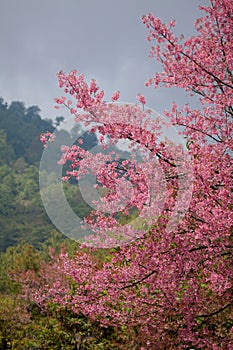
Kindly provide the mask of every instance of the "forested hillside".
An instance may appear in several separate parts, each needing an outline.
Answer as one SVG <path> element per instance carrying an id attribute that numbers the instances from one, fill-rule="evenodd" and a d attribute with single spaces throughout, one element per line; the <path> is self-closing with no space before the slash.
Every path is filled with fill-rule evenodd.
<path id="1" fill-rule="evenodd" d="M 54 123 L 50 120 L 41 119 L 39 106 L 32 106 L 26 109 L 23 102 L 15 101 L 8 105 L 1 97 L 0 102 L 0 201 L 0 251 L 5 251 L 7 247 L 18 244 L 22 240 L 32 244 L 37 247 L 42 242 L 50 237 L 52 231 L 55 230 L 46 213 L 42 204 L 39 189 L 39 181 L 38 170 L 43 150 L 43 146 L 40 141 L 40 134 L 47 131 L 52 132 L 55 128 L 63 119 L 63 117 L 57 117 Z M 64 185 L 67 197 L 75 211 L 82 217 L 87 214 L 88 208 L 83 201 L 80 193 L 77 188 L 70 185 Z M 96 135 L 84 132 L 83 137 L 83 147 L 86 149 L 93 147 L 97 142 Z M 61 130 L 63 143 L 70 142 L 70 136 L 67 131 Z M 61 150 L 55 149 L 56 153 Z"/>
<path id="2" fill-rule="evenodd" d="M 27 164 L 34 164 L 40 160 L 43 148 L 39 139 L 40 133 L 48 131 L 52 132 L 55 129 L 51 120 L 43 120 L 40 115 L 40 110 L 38 106 L 31 106 L 27 109 L 23 102 L 13 101 L 9 106 L 1 97 L 0 102 L 0 128 L 5 133 L 7 144 L 9 148 L 7 152 L 2 149 L 2 138 L 4 138 L 3 133 L 1 133 L 1 162 L 7 162 L 7 163 L 15 161 L 22 156 Z"/>

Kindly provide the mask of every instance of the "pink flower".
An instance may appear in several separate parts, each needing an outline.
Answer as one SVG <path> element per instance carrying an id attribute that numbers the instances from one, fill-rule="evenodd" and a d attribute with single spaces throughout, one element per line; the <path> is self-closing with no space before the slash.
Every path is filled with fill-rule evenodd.
<path id="1" fill-rule="evenodd" d="M 40 136 L 40 140 L 43 144 L 45 148 L 47 147 L 47 143 L 49 142 L 53 142 L 54 141 L 56 136 L 53 134 L 49 132 L 45 132 L 47 133 L 42 133 Z"/>
<path id="2" fill-rule="evenodd" d="M 66 100 L 66 97 L 62 97 L 60 98 L 55 98 L 54 101 L 58 104 L 64 104 Z"/>
<path id="3" fill-rule="evenodd" d="M 146 104 L 146 102 L 145 98 L 142 94 L 138 93 L 137 96 L 137 100 L 144 105 Z"/>
<path id="4" fill-rule="evenodd" d="M 113 94 L 111 99 L 112 99 L 113 102 L 118 100 L 120 97 L 120 92 L 119 91 L 115 91 L 117 92 L 113 92 L 115 93 Z"/>

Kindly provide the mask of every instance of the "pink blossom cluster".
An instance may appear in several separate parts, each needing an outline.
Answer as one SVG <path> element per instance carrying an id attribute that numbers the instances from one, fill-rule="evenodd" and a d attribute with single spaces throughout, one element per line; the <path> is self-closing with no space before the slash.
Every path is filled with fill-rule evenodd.
<path id="1" fill-rule="evenodd" d="M 47 132 L 40 135 L 40 140 L 43 144 L 46 149 L 48 142 L 52 142 L 54 141 L 56 136 L 54 136 L 56 135 L 50 132 Z"/>

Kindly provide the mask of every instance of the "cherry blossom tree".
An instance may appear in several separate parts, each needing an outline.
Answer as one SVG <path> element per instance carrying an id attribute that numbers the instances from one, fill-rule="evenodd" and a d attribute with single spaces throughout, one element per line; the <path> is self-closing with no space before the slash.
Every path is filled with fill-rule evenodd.
<path id="1" fill-rule="evenodd" d="M 72 162 L 71 168 L 64 180 L 74 177 L 79 179 L 90 171 L 98 177 L 96 186 L 109 189 L 96 205 L 96 209 L 86 218 L 86 224 L 96 233 L 87 239 L 86 246 L 110 248 L 111 259 L 96 267 L 90 257 L 71 259 L 64 252 L 60 257 L 60 270 L 75 282 L 72 292 L 68 284 L 43 287 L 43 294 L 62 304 L 69 305 L 74 312 L 80 312 L 107 325 L 138 327 L 138 343 L 142 349 L 233 349 L 232 332 L 233 319 L 232 310 L 232 246 L 232 203 L 233 99 L 233 55 L 232 48 L 233 26 L 233 2 L 229 0 L 211 0 L 209 7 L 201 7 L 205 16 L 195 21 L 197 34 L 187 39 L 175 36 L 172 31 L 175 20 L 166 25 L 150 13 L 141 19 L 149 31 L 147 38 L 151 45 L 150 56 L 161 63 L 163 73 L 157 73 L 146 82 L 147 86 L 153 85 L 156 90 L 159 86 L 183 88 L 189 95 L 199 97 L 199 104 L 195 110 L 187 104 L 181 108 L 174 102 L 170 111 L 163 111 L 169 124 L 178 128 L 186 141 L 186 149 L 168 140 L 161 139 L 164 118 L 151 118 L 151 110 L 146 108 L 146 98 L 139 93 L 137 97 L 139 104 L 118 104 L 119 92 L 113 94 L 111 103 L 104 102 L 104 92 L 100 90 L 95 80 L 86 83 L 85 76 L 74 71 L 68 74 L 60 71 L 57 76 L 60 86 L 68 97 L 56 98 L 57 108 L 65 104 L 77 122 L 84 122 L 93 132 L 98 130 L 100 143 L 105 148 L 123 139 L 131 142 L 132 159 L 120 162 L 118 156 L 103 152 L 94 155 L 78 146 L 63 147 L 63 156 L 60 163 Z M 119 212 L 129 218 L 132 207 L 138 218 L 123 224 L 118 218 Z M 143 156 L 139 163 L 136 157 L 139 149 Z M 46 143 L 50 135 L 46 134 L 42 139 Z"/>

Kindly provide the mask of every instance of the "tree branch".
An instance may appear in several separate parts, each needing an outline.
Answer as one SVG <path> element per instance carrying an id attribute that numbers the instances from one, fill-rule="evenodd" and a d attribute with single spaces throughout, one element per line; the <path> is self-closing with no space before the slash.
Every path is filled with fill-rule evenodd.
<path id="1" fill-rule="evenodd" d="M 233 301 L 231 301 L 231 302 L 227 304 L 221 308 L 209 314 L 205 314 L 199 315 L 195 318 L 201 317 L 204 318 L 206 318 L 216 315 L 220 313 L 233 304 Z"/>

